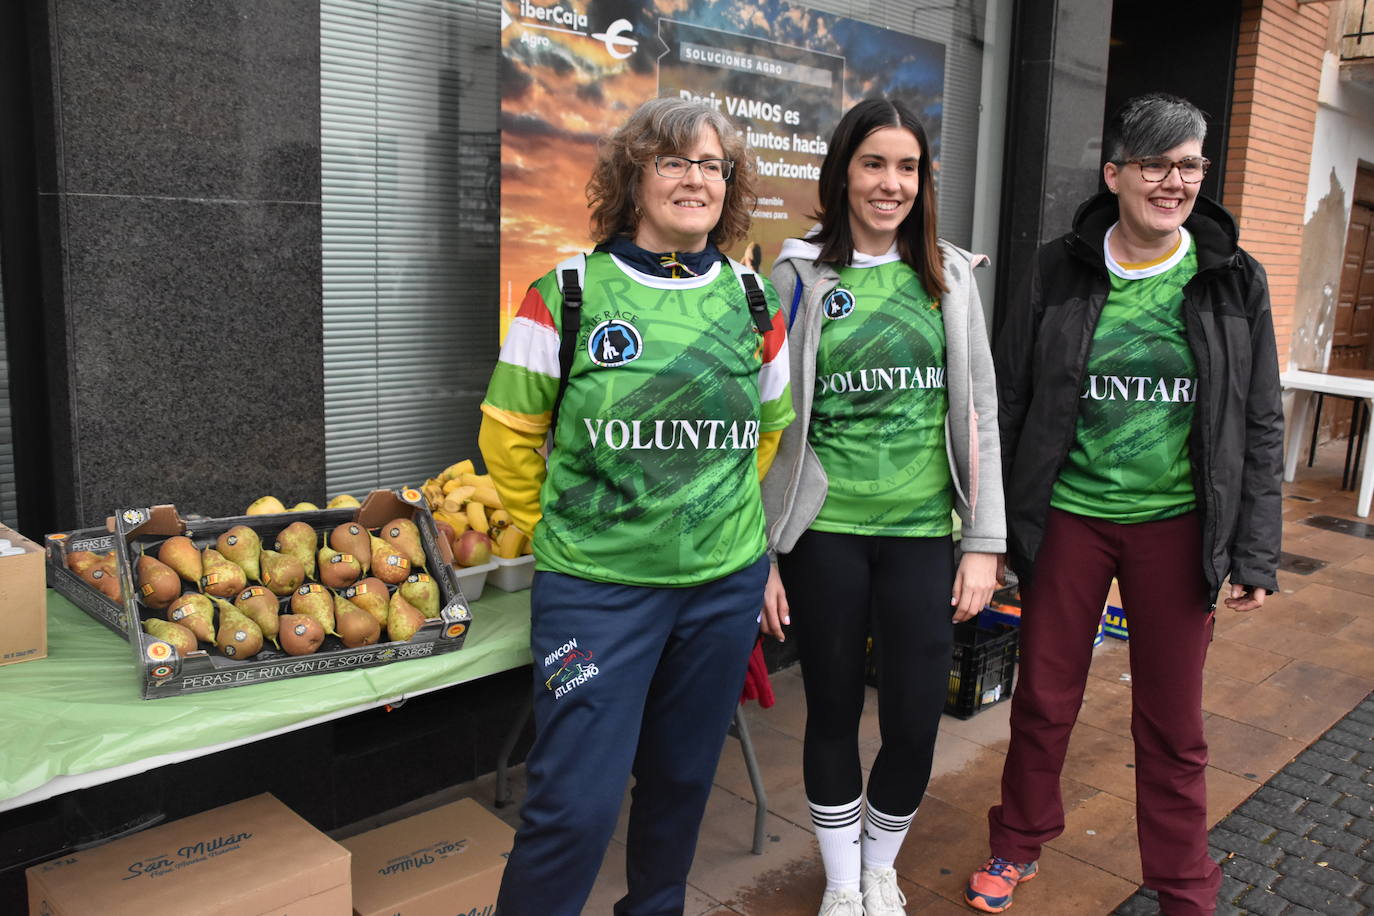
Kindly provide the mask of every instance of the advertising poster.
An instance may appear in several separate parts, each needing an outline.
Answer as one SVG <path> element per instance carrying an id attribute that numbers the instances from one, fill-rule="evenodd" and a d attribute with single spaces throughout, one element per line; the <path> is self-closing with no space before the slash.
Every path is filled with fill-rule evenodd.
<path id="1" fill-rule="evenodd" d="M 760 175 L 751 239 L 727 252 L 743 261 L 757 244 L 760 271 L 767 272 L 785 237 L 803 235 L 814 223 L 817 180 L 831 130 L 850 104 L 879 93 L 900 99 L 923 119 L 933 148 L 928 151 L 938 171 L 944 71 L 944 47 L 937 43 L 774 0 L 647 0 L 642 6 L 609 0 L 503 0 L 501 102 L 501 338 L 530 284 L 568 255 L 591 250 L 585 189 L 600 138 L 614 131 L 641 101 L 656 96 L 694 97 L 719 108 L 746 132 Z"/>

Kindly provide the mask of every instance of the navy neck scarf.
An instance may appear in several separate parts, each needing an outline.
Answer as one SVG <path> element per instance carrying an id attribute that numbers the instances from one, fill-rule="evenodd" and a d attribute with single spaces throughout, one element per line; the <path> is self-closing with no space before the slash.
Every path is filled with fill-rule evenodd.
<path id="1" fill-rule="evenodd" d="M 723 261 L 725 257 L 712 241 L 708 240 L 704 249 L 697 252 L 652 252 L 638 246 L 627 236 L 617 236 L 608 241 L 596 246 L 595 250 L 611 253 L 637 270 L 650 275 L 671 278 L 678 278 L 704 275 L 717 261 Z"/>

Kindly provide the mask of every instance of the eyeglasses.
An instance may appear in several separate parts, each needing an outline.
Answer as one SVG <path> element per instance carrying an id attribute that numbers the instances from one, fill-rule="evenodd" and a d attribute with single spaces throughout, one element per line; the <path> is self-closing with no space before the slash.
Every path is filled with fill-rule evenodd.
<path id="1" fill-rule="evenodd" d="M 1120 164 L 1125 165 L 1133 163 L 1139 166 L 1142 178 L 1147 182 L 1156 183 L 1163 181 L 1174 167 L 1178 167 L 1180 179 L 1186 183 L 1196 183 L 1202 180 L 1211 164 L 1206 157 L 1187 157 L 1181 160 L 1175 161 L 1165 157 L 1129 158 Z"/>
<path id="2" fill-rule="evenodd" d="M 671 179 L 681 179 L 686 175 L 692 165 L 697 165 L 703 178 L 708 181 L 725 181 L 731 177 L 734 163 L 729 159 L 711 158 L 698 160 L 677 156 L 659 155 L 654 157 L 655 170 L 659 176 Z"/>

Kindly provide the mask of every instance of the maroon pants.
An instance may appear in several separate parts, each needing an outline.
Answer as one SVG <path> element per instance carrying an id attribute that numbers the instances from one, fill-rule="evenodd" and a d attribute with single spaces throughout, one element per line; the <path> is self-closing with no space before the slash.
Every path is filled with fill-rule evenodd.
<path id="1" fill-rule="evenodd" d="M 1113 575 L 1117 578 L 1128 620 L 1138 836 L 1145 884 L 1158 891 L 1164 914 L 1212 914 L 1222 874 L 1208 855 L 1205 772 L 1207 753 L 1201 706 L 1203 666 L 1212 631 L 1211 597 L 1200 569 L 1201 531 L 1197 512 L 1156 522 L 1118 524 L 1051 509 L 1031 583 L 1023 590 L 1020 671 L 1012 703 L 1010 744 L 1002 779 L 1002 803 L 989 811 L 991 853 L 1019 863 L 1038 860 L 1042 845 L 1062 833 L 1065 826 L 1060 778 L 1071 732 L 1081 706 L 1092 655 L 1092 643 Z"/>

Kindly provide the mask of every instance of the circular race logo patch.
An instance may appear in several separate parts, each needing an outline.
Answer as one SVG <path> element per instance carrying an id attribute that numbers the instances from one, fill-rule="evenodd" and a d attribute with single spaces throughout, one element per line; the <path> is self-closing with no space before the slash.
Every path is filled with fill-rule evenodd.
<path id="1" fill-rule="evenodd" d="M 855 306 L 855 297 L 848 289 L 836 288 L 826 295 L 822 305 L 824 317 L 831 320 L 838 320 L 847 317 L 852 313 Z"/>
<path id="2" fill-rule="evenodd" d="M 638 358 L 642 350 L 642 338 L 639 331 L 630 323 L 622 319 L 610 319 L 599 324 L 593 329 L 589 337 L 587 347 L 589 355 L 594 364 L 604 368 L 613 368 L 622 366 Z"/>

